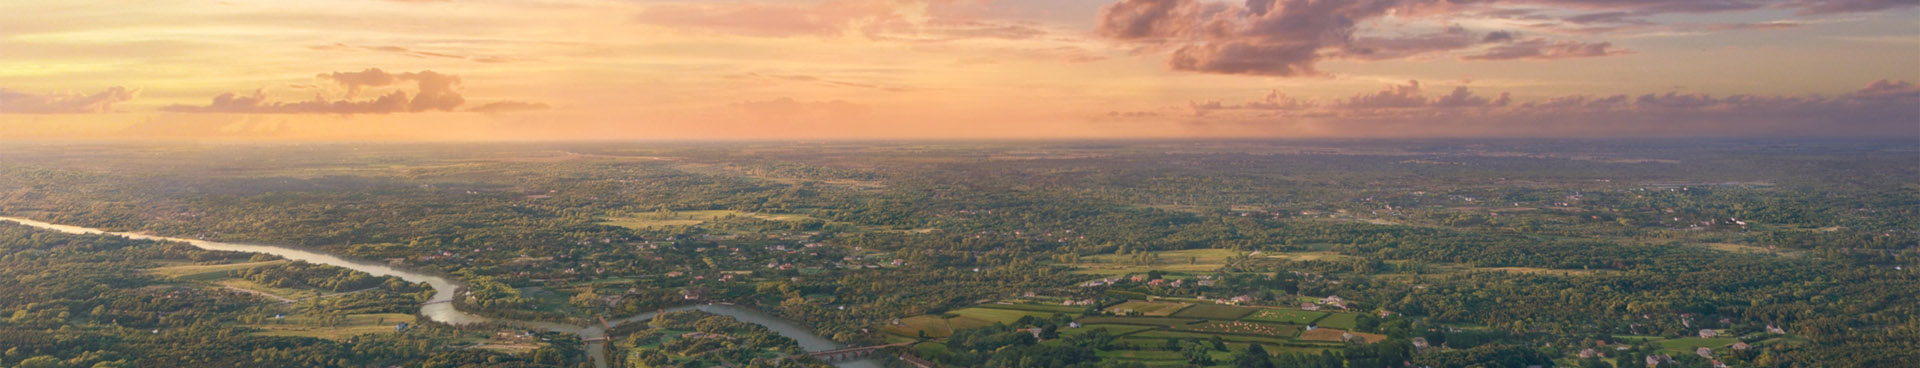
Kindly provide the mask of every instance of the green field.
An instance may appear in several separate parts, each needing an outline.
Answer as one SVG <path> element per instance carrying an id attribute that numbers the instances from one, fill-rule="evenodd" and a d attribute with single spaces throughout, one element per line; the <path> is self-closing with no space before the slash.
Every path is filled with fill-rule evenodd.
<path id="1" fill-rule="evenodd" d="M 1295 325 L 1240 321 L 1210 321 L 1208 322 L 1180 327 L 1178 328 L 1185 331 L 1212 332 L 1230 334 L 1292 337 L 1300 335 L 1302 327 Z"/>
<path id="2" fill-rule="evenodd" d="M 1081 306 L 1049 305 L 1035 304 L 1025 304 L 1017 303 L 1015 304 L 984 304 L 975 306 L 979 308 L 988 308 L 1053 313 L 1079 313 L 1084 311 L 1087 307 Z"/>
<path id="3" fill-rule="evenodd" d="M 1134 360 L 1145 361 L 1174 361 L 1185 362 L 1186 359 L 1178 352 L 1170 351 L 1148 350 L 1113 350 L 1109 351 L 1098 351 L 1097 355 L 1106 359 Z"/>
<path id="4" fill-rule="evenodd" d="M 234 278 L 213 281 L 214 283 L 222 286 L 251 291 L 279 301 L 288 301 L 316 297 L 324 294 L 315 290 L 293 289 L 266 286 L 250 280 Z"/>
<path id="5" fill-rule="evenodd" d="M 990 323 L 995 322 L 1011 324 L 1023 317 L 1030 316 L 1038 318 L 1050 318 L 1054 313 L 980 307 L 967 308 L 959 309 L 948 312 L 966 318 L 970 318 L 988 322 Z"/>
<path id="6" fill-rule="evenodd" d="M 286 259 L 269 261 L 206 265 L 182 265 L 153 268 L 144 271 L 162 276 L 191 281 L 208 281 L 221 279 L 229 277 L 231 271 L 287 263 Z"/>
<path id="7" fill-rule="evenodd" d="M 1140 339 L 1165 339 L 1188 340 L 1209 340 L 1215 337 L 1220 337 L 1223 341 L 1242 342 L 1254 342 L 1270 344 L 1280 344 L 1289 342 L 1289 339 L 1282 337 L 1246 336 L 1241 335 L 1221 334 L 1216 334 L 1201 332 L 1151 330 L 1128 335 L 1127 338 Z"/>
<path id="8" fill-rule="evenodd" d="M 1318 321 L 1317 326 L 1325 328 L 1330 328 L 1346 330 L 1350 330 L 1354 329 L 1356 324 L 1357 314 L 1349 313 L 1330 313 Z"/>
<path id="9" fill-rule="evenodd" d="M 633 213 L 621 216 L 607 216 L 601 218 L 601 224 L 642 230 L 678 226 L 698 225 L 710 221 L 730 217 L 749 217 L 772 221 L 794 221 L 812 218 L 806 215 L 790 214 L 751 213 L 729 210 L 696 210 L 686 211 Z"/>
<path id="10" fill-rule="evenodd" d="M 1173 317 L 1229 320 L 1233 320 L 1240 319 L 1258 310 L 1254 308 L 1215 304 L 1196 304 L 1172 314 Z"/>
<path id="11" fill-rule="evenodd" d="M 1262 309 L 1244 318 L 1245 320 L 1267 322 L 1287 323 L 1294 324 L 1303 325 L 1314 322 L 1327 315 L 1327 312 L 1299 310 L 1291 309 L 1279 309 L 1270 308 L 1266 309 Z"/>
<path id="12" fill-rule="evenodd" d="M 1204 321 L 1197 319 L 1165 318 L 1141 317 L 1121 317 L 1096 316 L 1092 317 L 1086 317 L 1076 320 L 1084 325 L 1101 324 L 1115 324 L 1170 327 L 1173 326 L 1183 326 Z"/>
<path id="13" fill-rule="evenodd" d="M 1078 328 L 1065 328 L 1058 330 L 1062 336 L 1075 336 L 1090 333 L 1099 329 L 1106 329 L 1110 334 L 1117 335 L 1123 335 L 1148 330 L 1154 328 L 1150 326 L 1107 324 L 1084 324 Z"/>
<path id="14" fill-rule="evenodd" d="M 951 335 L 952 330 L 947 320 L 938 316 L 923 315 L 905 318 L 901 318 L 901 325 L 886 325 L 881 330 L 898 335 L 909 337 L 918 337 L 923 330 L 928 337 L 943 337 Z"/>
<path id="15" fill-rule="evenodd" d="M 383 313 L 379 314 L 359 314 L 347 315 L 345 322 L 335 326 L 325 326 L 315 325 L 305 317 L 290 317 L 279 321 L 283 323 L 266 323 L 247 326 L 266 330 L 255 334 L 267 336 L 309 337 L 336 340 L 343 340 L 359 335 L 377 333 L 392 333 L 397 323 L 404 322 L 411 324 L 415 322 L 416 316 L 402 313 Z"/>
<path id="16" fill-rule="evenodd" d="M 1109 307 L 1106 310 L 1115 314 L 1127 314 L 1124 312 L 1131 311 L 1138 312 L 1147 316 L 1169 316 L 1189 306 L 1191 304 L 1174 302 L 1156 302 L 1133 300 Z"/>
<path id="17" fill-rule="evenodd" d="M 1732 344 L 1739 341 L 1737 338 L 1704 338 L 1693 337 L 1689 338 L 1664 339 L 1654 343 L 1664 351 L 1668 351 L 1686 353 L 1692 353 L 1697 347 L 1706 347 L 1718 349 Z"/>
<path id="18" fill-rule="evenodd" d="M 1111 254 L 1086 257 L 1073 265 L 1081 270 L 1076 273 L 1104 275 L 1122 275 L 1156 270 L 1176 272 L 1212 272 L 1224 266 L 1229 258 L 1239 254 L 1233 250 L 1223 249 L 1190 249 L 1152 252 L 1154 260 L 1144 263 L 1133 260 L 1130 255 L 1117 255 Z"/>

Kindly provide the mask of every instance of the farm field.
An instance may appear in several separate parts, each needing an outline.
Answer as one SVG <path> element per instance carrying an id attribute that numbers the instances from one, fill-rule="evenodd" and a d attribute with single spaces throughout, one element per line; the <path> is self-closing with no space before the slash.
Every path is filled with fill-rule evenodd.
<path id="1" fill-rule="evenodd" d="M 1145 262 L 1121 255 L 1102 255 L 1082 258 L 1072 266 L 1080 269 L 1076 273 L 1102 275 L 1122 275 L 1146 272 L 1156 270 L 1174 272 L 1211 272 L 1223 267 L 1228 259 L 1238 254 L 1234 250 L 1222 249 L 1193 249 L 1150 252 Z"/>
<path id="2" fill-rule="evenodd" d="M 1020 303 L 1006 304 L 992 303 L 994 304 L 982 304 L 975 307 L 981 308 L 1002 309 L 1050 313 L 1081 313 L 1087 308 L 1083 306 L 1070 306 Z"/>
<path id="3" fill-rule="evenodd" d="M 1186 318 L 1194 318 L 1224 320 L 1236 320 L 1246 316 L 1259 310 L 1255 308 L 1242 307 L 1216 304 L 1194 304 L 1171 315 L 1175 317 Z"/>
<path id="4" fill-rule="evenodd" d="M 1169 316 L 1191 305 L 1187 303 L 1171 302 L 1129 301 L 1109 307 L 1108 306 L 1107 311 L 1119 315 L 1129 314 L 1129 312 L 1137 312 L 1143 315 L 1150 316 Z"/>
<path id="5" fill-rule="evenodd" d="M 1701 347 L 1720 349 L 1739 341 L 1737 338 L 1708 338 L 1691 337 L 1687 338 L 1681 338 L 1663 339 L 1654 343 L 1664 351 L 1687 353 L 1693 353 L 1696 348 Z"/>
<path id="6" fill-rule="evenodd" d="M 1356 320 L 1359 315 L 1352 313 L 1343 313 L 1338 312 L 1330 313 L 1321 319 L 1316 323 L 1318 327 L 1347 330 L 1350 330 L 1356 327 Z"/>
<path id="7" fill-rule="evenodd" d="M 977 307 L 972 307 L 953 310 L 948 313 L 959 315 L 962 318 L 969 318 L 984 321 L 991 323 L 1012 323 L 1023 317 L 1031 316 L 1039 318 L 1050 318 L 1055 313 Z"/>
<path id="8" fill-rule="evenodd" d="M 1084 324 L 1078 328 L 1068 328 L 1059 330 L 1062 336 L 1072 336 L 1090 333 L 1099 329 L 1106 329 L 1110 334 L 1117 335 L 1126 335 L 1131 333 L 1153 329 L 1155 327 L 1149 326 L 1109 324 Z"/>
<path id="9" fill-rule="evenodd" d="M 729 210 L 693 210 L 689 211 L 633 213 L 616 216 L 607 216 L 600 219 L 602 224 L 640 230 L 663 228 L 668 227 L 697 225 L 718 219 L 730 217 L 748 217 L 771 221 L 793 221 L 811 219 L 809 216 L 796 214 L 782 214 L 752 213 Z"/>
<path id="10" fill-rule="evenodd" d="M 1300 310 L 1292 309 L 1263 308 L 1243 318 L 1245 320 L 1266 322 L 1285 323 L 1301 325 L 1312 323 L 1328 315 L 1328 312 Z"/>
<path id="11" fill-rule="evenodd" d="M 184 265 L 168 266 L 148 269 L 143 271 L 150 273 L 187 281 L 208 281 L 227 278 L 231 271 L 254 268 L 264 266 L 283 264 L 289 262 L 285 260 L 264 261 L 203 265 Z"/>
<path id="12" fill-rule="evenodd" d="M 354 314 L 345 316 L 344 321 L 336 325 L 327 325 L 307 317 L 288 317 L 279 321 L 283 323 L 273 323 L 253 324 L 247 326 L 265 330 L 254 334 L 266 336 L 283 336 L 308 337 L 335 340 L 342 340 L 360 335 L 378 333 L 393 333 L 397 323 L 415 324 L 416 316 L 402 313 L 381 313 L 379 314 Z"/>

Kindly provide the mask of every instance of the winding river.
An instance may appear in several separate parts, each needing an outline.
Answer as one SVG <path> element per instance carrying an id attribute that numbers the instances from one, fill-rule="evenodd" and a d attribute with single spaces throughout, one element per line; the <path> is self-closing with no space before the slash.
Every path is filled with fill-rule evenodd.
<path id="1" fill-rule="evenodd" d="M 429 284 L 435 291 L 431 298 L 421 306 L 420 314 L 434 321 L 455 325 L 463 325 L 484 322 L 497 322 L 578 335 L 585 339 L 605 338 L 605 326 L 579 326 L 552 322 L 509 320 L 485 317 L 457 310 L 452 302 L 461 284 L 450 278 L 386 264 L 313 251 L 274 245 L 228 243 L 107 231 L 85 227 L 56 224 L 21 218 L 0 216 L 0 221 L 8 221 L 32 227 L 77 234 L 104 234 L 122 236 L 135 239 L 180 242 L 208 250 L 267 254 L 289 259 L 346 268 L 379 276 L 393 276 L 409 282 Z M 696 310 L 733 317 L 741 321 L 764 326 L 781 335 L 794 339 L 802 349 L 811 352 L 841 349 L 844 345 L 816 334 L 797 324 L 750 308 L 721 304 L 670 307 L 669 311 Z M 597 368 L 608 368 L 605 341 L 591 341 L 586 344 L 587 353 Z M 835 363 L 838 368 L 880 368 L 879 364 L 869 358 Z M 647 312 L 639 315 L 606 321 L 611 326 L 651 320 L 658 312 Z"/>

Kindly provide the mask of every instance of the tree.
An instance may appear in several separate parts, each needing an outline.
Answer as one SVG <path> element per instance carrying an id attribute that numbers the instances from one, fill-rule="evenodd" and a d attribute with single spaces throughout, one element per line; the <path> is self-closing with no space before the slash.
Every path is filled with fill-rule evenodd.
<path id="1" fill-rule="evenodd" d="M 1274 368 L 1271 358 L 1261 344 L 1255 344 L 1250 344 L 1248 349 L 1235 353 L 1232 359 L 1232 365 L 1237 368 Z"/>

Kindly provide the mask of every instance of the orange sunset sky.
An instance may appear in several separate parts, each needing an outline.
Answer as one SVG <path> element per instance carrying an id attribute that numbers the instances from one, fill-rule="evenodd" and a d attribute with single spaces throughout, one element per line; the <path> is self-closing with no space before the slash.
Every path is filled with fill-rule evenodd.
<path id="1" fill-rule="evenodd" d="M 1915 137 L 1920 125 L 1920 0 L 1063 0 L 1049 1 L 965 0 L 332 0 L 326 1 L 196 0 L 93 1 L 0 1 L 0 140 L 129 139 L 250 140 L 584 140 L 957 138 L 961 139 L 1335 137 Z"/>

